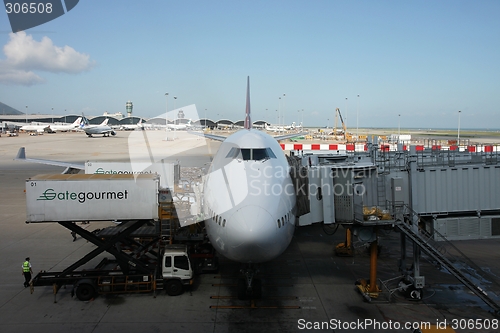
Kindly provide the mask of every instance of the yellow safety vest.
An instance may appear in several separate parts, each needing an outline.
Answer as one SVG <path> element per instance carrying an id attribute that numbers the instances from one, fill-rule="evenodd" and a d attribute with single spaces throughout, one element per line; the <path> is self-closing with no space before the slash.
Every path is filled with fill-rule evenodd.
<path id="1" fill-rule="evenodd" d="M 30 263 L 27 261 L 26 260 L 23 264 L 23 272 L 30 272 Z"/>

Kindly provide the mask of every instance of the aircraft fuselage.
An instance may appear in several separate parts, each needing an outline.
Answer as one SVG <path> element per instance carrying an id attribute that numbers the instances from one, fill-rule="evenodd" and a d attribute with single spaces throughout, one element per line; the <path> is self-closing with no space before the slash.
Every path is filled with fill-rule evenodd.
<path id="1" fill-rule="evenodd" d="M 274 259 L 286 250 L 292 239 L 295 219 L 295 194 L 287 160 L 279 144 L 272 136 L 255 129 L 243 129 L 228 137 L 221 145 L 213 161 L 204 185 L 204 210 L 207 232 L 212 244 L 219 253 L 232 260 L 243 263 L 260 263 Z"/>

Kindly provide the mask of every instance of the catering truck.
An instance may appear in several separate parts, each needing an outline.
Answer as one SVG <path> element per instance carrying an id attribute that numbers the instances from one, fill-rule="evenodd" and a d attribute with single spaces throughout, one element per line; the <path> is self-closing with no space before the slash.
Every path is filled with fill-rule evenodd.
<path id="1" fill-rule="evenodd" d="M 73 286 L 71 294 L 81 301 L 88 301 L 101 294 L 136 293 L 141 292 L 154 292 L 164 289 L 169 296 L 176 296 L 182 294 L 185 288 L 193 284 L 193 272 L 186 245 L 166 245 L 160 261 L 147 265 L 147 269 L 130 267 L 126 265 L 128 269 L 124 270 L 118 260 L 105 258 L 95 268 L 80 270 L 68 270 L 57 272 L 40 272 L 31 280 L 31 292 L 37 286 L 54 286 L 54 296 L 61 286 L 69 285 Z"/>
<path id="2" fill-rule="evenodd" d="M 196 253 L 199 243 L 206 247 L 206 241 L 188 242 L 181 244 L 171 244 L 173 238 L 165 236 L 175 217 L 175 211 L 164 212 L 165 206 L 173 207 L 173 202 L 169 206 L 163 201 L 172 199 L 168 189 L 159 189 L 158 175 L 152 174 L 130 175 L 38 175 L 26 180 L 27 223 L 58 223 L 95 245 L 90 252 L 64 270 L 54 272 L 42 271 L 35 276 L 31 283 L 31 292 L 37 286 L 53 286 L 54 299 L 61 286 L 73 285 L 72 294 L 82 301 L 88 301 L 100 294 L 110 294 L 128 292 L 154 292 L 165 289 L 167 294 L 173 296 L 181 294 L 185 287 L 193 284 L 193 271 L 206 261 L 206 252 Z M 110 227 L 91 230 L 97 221 L 120 221 Z M 111 254 L 114 258 L 102 258 L 104 252 Z M 94 259 L 99 264 L 88 267 Z M 197 263 L 193 268 L 192 260 Z M 161 229 L 168 225 L 168 230 Z"/>

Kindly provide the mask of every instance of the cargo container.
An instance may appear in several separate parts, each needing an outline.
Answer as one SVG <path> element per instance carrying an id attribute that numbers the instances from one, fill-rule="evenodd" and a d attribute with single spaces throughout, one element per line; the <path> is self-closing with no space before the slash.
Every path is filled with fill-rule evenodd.
<path id="1" fill-rule="evenodd" d="M 93 174 L 66 174 L 62 175 L 37 175 L 26 180 L 27 223 L 37 222 L 84 221 L 94 221 L 158 219 L 158 198 L 159 176 L 155 174 L 142 174 L 138 175 L 122 174 L 107 175 Z"/>
<path id="2" fill-rule="evenodd" d="M 160 187 L 173 189 L 176 180 L 179 176 L 180 168 L 179 164 L 170 163 L 162 160 L 153 163 L 149 162 L 113 162 L 87 161 L 85 164 L 85 174 L 98 174 L 105 175 L 128 174 L 136 175 L 145 174 L 156 174 L 160 176 Z"/>

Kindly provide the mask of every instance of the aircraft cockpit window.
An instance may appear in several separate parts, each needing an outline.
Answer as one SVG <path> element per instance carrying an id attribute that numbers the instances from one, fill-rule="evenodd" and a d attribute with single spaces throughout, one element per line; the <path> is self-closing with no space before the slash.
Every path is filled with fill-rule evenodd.
<path id="1" fill-rule="evenodd" d="M 251 157 L 251 149 L 241 149 L 241 153 L 242 153 L 243 160 L 249 160 L 253 159 Z"/>
<path id="2" fill-rule="evenodd" d="M 266 149 L 253 149 L 253 160 L 261 160 L 269 158 L 267 155 Z"/>
<path id="3" fill-rule="evenodd" d="M 241 157 L 241 153 L 239 148 L 237 148 L 233 147 L 228 153 L 226 157 L 226 158 L 230 158 L 234 159 L 240 157 Z"/>
<path id="4" fill-rule="evenodd" d="M 241 158 L 244 160 L 252 160 L 259 161 L 272 158 L 276 158 L 276 156 L 270 148 L 242 148 L 240 149 L 236 148 L 232 148 L 228 154 L 226 158 Z"/>
<path id="5" fill-rule="evenodd" d="M 234 159 L 239 158 L 245 160 L 252 160 L 259 161 L 268 159 L 273 158 L 277 158 L 273 151 L 269 148 L 241 148 L 232 147 L 226 156 L 226 158 L 230 158 Z"/>
<path id="6" fill-rule="evenodd" d="M 266 152 L 269 158 L 276 158 L 276 156 L 272 150 L 271 148 L 266 148 Z"/>

